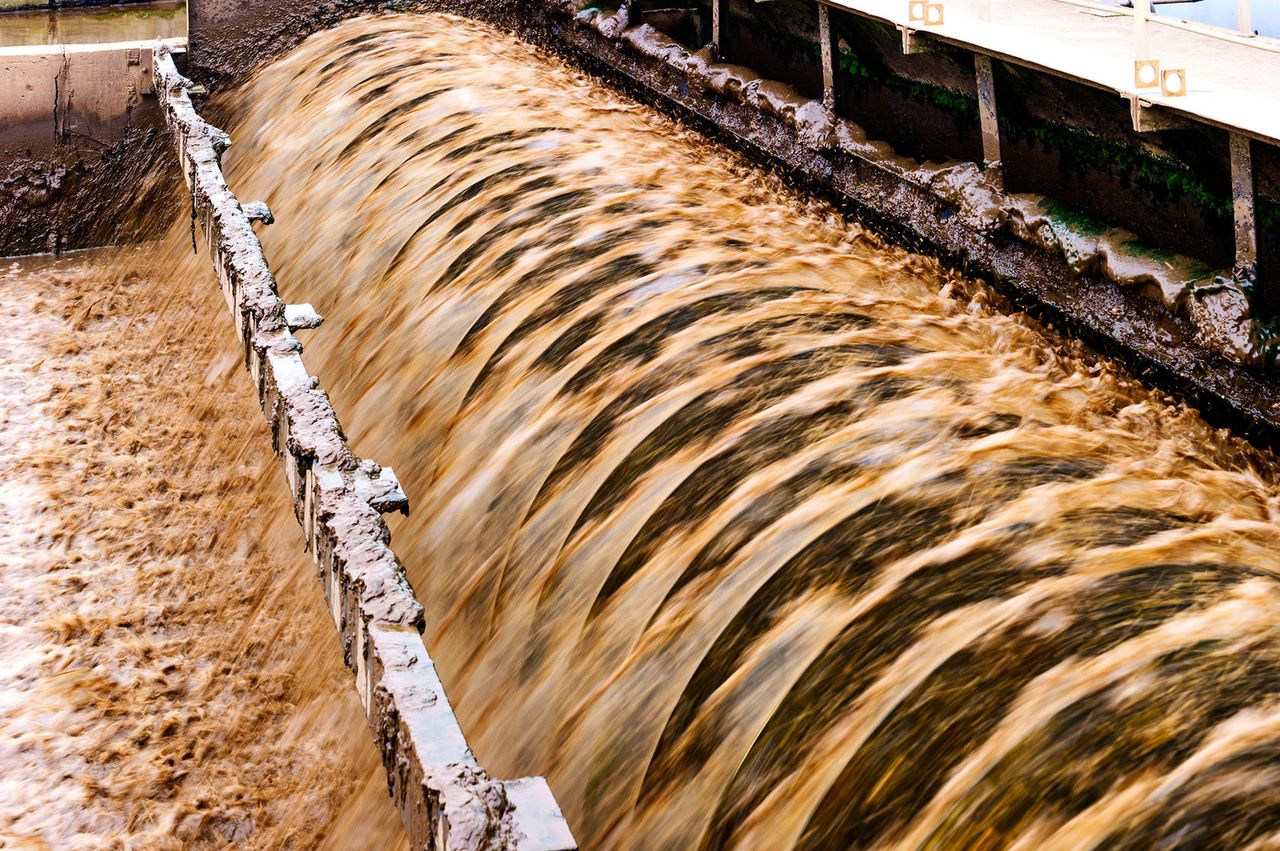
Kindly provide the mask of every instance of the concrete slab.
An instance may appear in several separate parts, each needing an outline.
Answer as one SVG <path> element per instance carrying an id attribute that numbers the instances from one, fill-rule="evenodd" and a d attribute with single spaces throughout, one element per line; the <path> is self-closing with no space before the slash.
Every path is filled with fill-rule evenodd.
<path id="1" fill-rule="evenodd" d="M 945 0 L 944 24 L 926 27 L 910 21 L 908 0 L 821 0 L 828 5 L 901 28 L 918 37 L 935 38 L 1015 64 L 1076 80 L 1178 115 L 1280 145 L 1280 93 L 1273 81 L 1280 78 L 1280 53 L 1249 44 L 1221 40 L 1204 33 L 1148 24 L 1149 52 L 1166 68 L 1186 68 L 1188 87 L 1186 96 L 1164 97 L 1158 89 L 1136 90 L 1134 77 L 1135 41 L 1133 17 L 1125 14 L 1106 15 L 1060 0 Z"/>
<path id="2" fill-rule="evenodd" d="M 165 44 L 171 49 L 182 49 L 186 39 L 177 38 L 159 42 L 127 42 L 107 44 L 36 45 L 0 47 L 0 131 L 14 131 L 29 125 L 39 126 L 43 133 L 52 121 L 55 135 L 73 133 L 102 141 L 113 140 L 130 122 L 130 114 L 152 90 L 151 53 L 156 44 Z"/>

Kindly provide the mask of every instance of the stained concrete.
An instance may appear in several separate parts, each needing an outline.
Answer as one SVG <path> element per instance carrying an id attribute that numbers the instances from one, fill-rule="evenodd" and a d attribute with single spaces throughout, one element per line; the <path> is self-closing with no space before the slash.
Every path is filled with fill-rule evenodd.
<path id="1" fill-rule="evenodd" d="M 0 47 L 45 44 L 88 44 L 144 41 L 185 37 L 187 29 L 185 0 L 155 0 L 143 6 L 98 8 L 64 8 L 51 12 L 41 10 L 28 13 L 0 15 Z"/>
<path id="2" fill-rule="evenodd" d="M 1206 339 L 1188 317 L 1175 316 L 1142 294 L 1140 287 L 1119 287 L 1093 271 L 1073 269 L 1069 256 L 1056 256 L 1003 229 L 983 227 L 980 218 L 958 215 L 957 201 L 912 178 L 911 170 L 879 145 L 867 143 L 868 151 L 846 155 L 807 141 L 797 127 L 799 110 L 777 110 L 758 100 L 744 101 L 731 89 L 693 84 L 686 61 L 696 58 L 688 51 L 666 56 L 636 45 L 627 28 L 603 26 L 593 10 L 572 19 L 573 1 L 548 3 L 564 16 L 555 36 L 575 48 L 580 62 L 613 78 L 636 81 L 633 93 L 766 160 L 774 161 L 816 190 L 850 206 L 851 212 L 905 246 L 935 255 L 966 273 L 987 277 L 1024 307 L 1052 321 L 1066 325 L 1102 349 L 1141 369 L 1148 379 L 1192 401 L 1212 417 L 1266 443 L 1280 436 L 1280 387 L 1256 369 L 1238 365 L 1204 347 L 1227 343 L 1226 338 Z M 1208 327 L 1229 313 L 1238 318 L 1240 304 L 1223 288 L 1196 315 Z"/>
<path id="3" fill-rule="evenodd" d="M 0 255 L 44 252 L 126 241 L 144 234 L 156 213 L 174 210 L 165 200 L 177 197 L 154 140 L 162 121 L 154 99 L 150 65 L 152 42 L 96 45 L 31 46 L 0 48 L 0 177 Z"/>
<path id="4" fill-rule="evenodd" d="M 909 22 L 908 4 L 869 0 L 823 0 L 831 6 L 918 33 L 921 37 L 939 40 L 1032 68 L 1074 79 L 1155 108 L 1251 136 L 1265 142 L 1280 143 L 1280 93 L 1273 84 L 1280 72 L 1280 52 L 1151 23 L 1148 27 L 1148 57 L 1135 57 L 1134 20 L 1128 15 L 1100 15 L 1060 0 L 946 0 L 944 24 L 927 27 Z M 1136 58 L 1158 58 L 1163 68 L 1186 68 L 1188 83 L 1186 96 L 1165 97 L 1159 89 L 1136 89 L 1133 65 Z"/>

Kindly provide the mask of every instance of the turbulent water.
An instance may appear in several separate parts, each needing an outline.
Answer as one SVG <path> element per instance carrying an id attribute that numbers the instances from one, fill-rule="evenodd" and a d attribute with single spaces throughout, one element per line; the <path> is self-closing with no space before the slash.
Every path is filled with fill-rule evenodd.
<path id="1" fill-rule="evenodd" d="M 168 245 L 0 261 L 0 772 L 0 848 L 27 851 L 110 849 L 390 849 L 403 840 L 350 678 L 280 481 L 279 469 L 206 257 L 190 258 L 190 235 L 180 231 Z"/>
<path id="2" fill-rule="evenodd" d="M 584 848 L 909 848 L 1268 847 L 1280 839 L 1280 596 L 1275 463 L 1026 318 L 1000 310 L 993 296 L 922 259 L 890 248 L 769 176 L 512 38 L 447 15 L 360 19 L 314 37 L 238 95 L 230 171 L 241 197 L 267 199 L 280 221 L 264 237 L 288 299 L 313 302 L 328 321 L 307 340 L 309 364 L 331 393 L 359 453 L 396 467 L 415 507 L 394 538 L 429 617 L 427 640 L 482 763 L 498 776 L 546 773 Z"/>

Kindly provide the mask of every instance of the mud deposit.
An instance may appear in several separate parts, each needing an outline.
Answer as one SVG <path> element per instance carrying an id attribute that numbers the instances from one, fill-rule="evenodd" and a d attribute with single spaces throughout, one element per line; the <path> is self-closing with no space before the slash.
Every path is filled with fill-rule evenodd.
<path id="1" fill-rule="evenodd" d="M 171 244 L 0 263 L 0 554 L 0 848 L 348 848 L 354 835 L 371 848 L 393 848 L 403 843 L 359 706 L 290 510 L 265 428 L 233 346 L 211 274 L 178 234 Z"/>

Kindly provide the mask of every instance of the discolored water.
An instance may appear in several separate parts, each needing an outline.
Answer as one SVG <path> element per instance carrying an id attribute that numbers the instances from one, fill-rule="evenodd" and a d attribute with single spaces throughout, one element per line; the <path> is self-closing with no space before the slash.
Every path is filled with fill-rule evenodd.
<path id="1" fill-rule="evenodd" d="M 65 8 L 31 11 L 0 13 L 0 47 L 93 43 L 108 43 L 177 38 L 187 36 L 187 10 L 185 0 L 158 0 L 152 3 L 102 8 Z"/>
<path id="2" fill-rule="evenodd" d="M 169 244 L 0 261 L 0 740 L 0 848 L 45 851 L 69 849 L 393 849 L 405 845 L 362 711 L 297 526 L 207 258 L 191 258 L 189 235 L 179 231 Z"/>
<path id="3" fill-rule="evenodd" d="M 933 262 L 892 249 L 781 183 L 510 37 L 456 17 L 401 16 L 356 20 L 314 37 L 240 93 L 229 168 L 240 197 L 267 199 L 280 221 L 264 238 L 288 298 L 313 302 L 329 321 L 309 339 L 308 363 L 333 395 L 358 452 L 395 467 L 416 508 L 394 535 L 428 615 L 427 640 L 482 763 L 500 777 L 545 772 L 585 848 L 917 848 L 1262 847 L 1280 832 L 1280 596 L 1275 463 L 1026 318 L 1002 312 L 983 288 L 943 273 Z"/>

